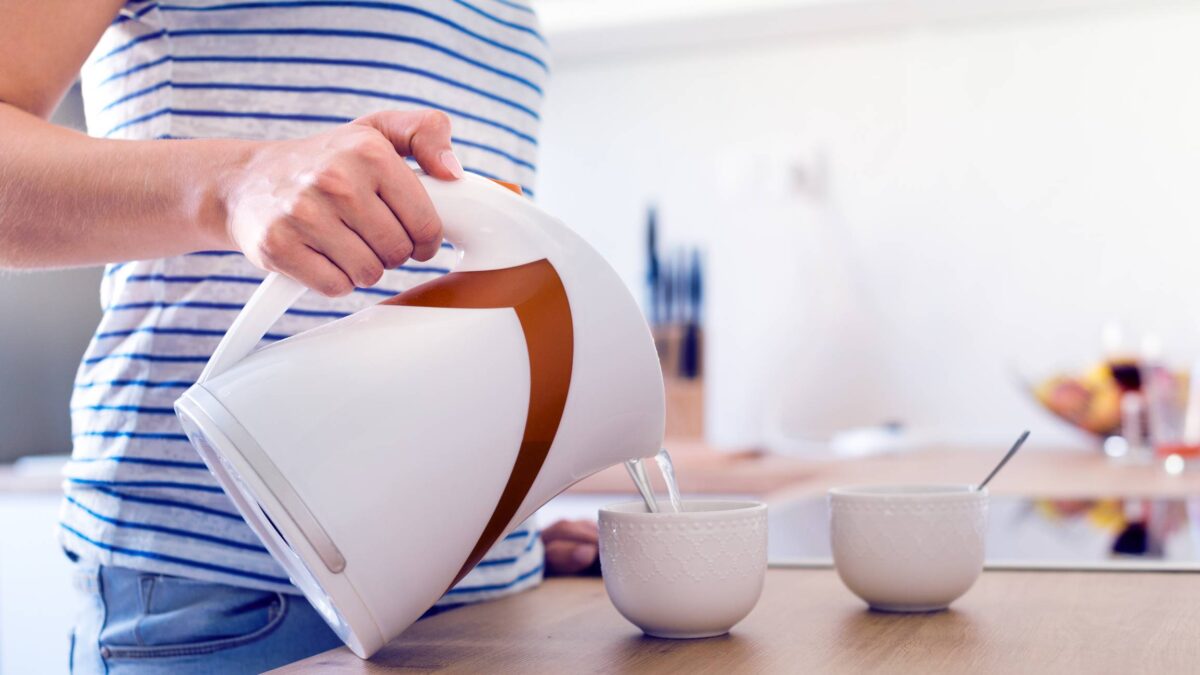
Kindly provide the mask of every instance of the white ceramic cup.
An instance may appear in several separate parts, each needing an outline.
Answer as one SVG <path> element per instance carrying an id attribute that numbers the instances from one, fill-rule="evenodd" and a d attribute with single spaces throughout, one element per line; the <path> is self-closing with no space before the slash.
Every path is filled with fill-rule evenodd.
<path id="1" fill-rule="evenodd" d="M 650 636 L 666 638 L 701 638 L 725 634 L 751 611 L 761 595 L 767 560 L 767 506 L 758 502 L 684 500 L 681 513 L 648 513 L 642 501 L 618 504 L 599 510 L 600 556 L 605 589 L 619 613 Z"/>
<path id="2" fill-rule="evenodd" d="M 831 540 L 834 563 L 839 576 L 848 588 L 875 610 L 897 612 L 926 612 L 944 609 L 973 585 L 982 570 L 988 501 L 987 490 L 977 491 L 967 485 L 914 485 L 834 488 L 830 490 Z"/>

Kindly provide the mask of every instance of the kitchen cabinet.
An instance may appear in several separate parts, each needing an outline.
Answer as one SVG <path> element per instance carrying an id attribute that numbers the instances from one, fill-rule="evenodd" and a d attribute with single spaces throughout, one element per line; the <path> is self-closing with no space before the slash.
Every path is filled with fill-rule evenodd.
<path id="1" fill-rule="evenodd" d="M 34 673 L 50 675 L 67 672 L 69 638 L 75 611 L 75 599 L 71 582 L 71 565 L 59 546 L 56 538 L 58 513 L 61 497 L 57 476 L 15 477 L 9 468 L 0 466 L 0 675 Z"/>

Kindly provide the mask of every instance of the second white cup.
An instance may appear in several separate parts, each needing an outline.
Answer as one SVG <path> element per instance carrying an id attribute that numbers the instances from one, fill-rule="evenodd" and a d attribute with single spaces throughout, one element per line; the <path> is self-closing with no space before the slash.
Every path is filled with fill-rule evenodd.
<path id="1" fill-rule="evenodd" d="M 988 499 L 986 490 L 979 491 L 968 485 L 917 485 L 837 488 L 830 490 L 831 542 L 835 567 L 845 585 L 874 609 L 897 612 L 924 612 L 944 609 L 973 585 L 983 568 Z"/>

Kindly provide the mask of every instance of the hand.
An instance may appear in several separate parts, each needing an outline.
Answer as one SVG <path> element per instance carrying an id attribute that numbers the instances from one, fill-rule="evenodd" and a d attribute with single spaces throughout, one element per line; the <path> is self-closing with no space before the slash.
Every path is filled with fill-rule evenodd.
<path id="1" fill-rule="evenodd" d="M 547 576 L 575 575 L 583 572 L 595 564 L 598 554 L 598 526 L 596 522 L 588 520 L 560 520 L 541 532 L 545 550 L 545 568 Z"/>
<path id="2" fill-rule="evenodd" d="M 413 156 L 426 173 L 446 181 L 462 177 L 462 168 L 451 149 L 449 117 L 437 111 L 387 111 L 372 114 L 313 137 L 256 144 L 241 170 L 236 172 L 226 192 L 227 229 L 230 240 L 257 267 L 282 273 L 329 297 L 340 296 L 376 284 L 386 269 L 396 268 L 411 257 L 423 261 L 434 257 L 442 242 L 442 224 L 421 183 L 402 157 Z"/>

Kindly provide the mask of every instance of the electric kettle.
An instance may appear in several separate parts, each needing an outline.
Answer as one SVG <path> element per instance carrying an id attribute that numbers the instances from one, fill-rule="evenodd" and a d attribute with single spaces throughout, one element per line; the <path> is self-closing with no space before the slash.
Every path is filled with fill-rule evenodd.
<path id="1" fill-rule="evenodd" d="M 637 304 L 611 267 L 582 239 L 526 199 L 485 178 L 470 174 L 452 183 L 420 175 L 461 261 L 453 272 L 351 315 L 251 352 L 272 325 L 306 289 L 279 273 L 268 276 L 232 324 L 198 380 L 174 405 L 187 436 L 267 549 L 351 650 L 366 659 L 420 617 L 497 542 L 556 494 L 585 476 L 628 459 L 655 454 L 665 430 L 663 381 L 653 341 Z"/>

